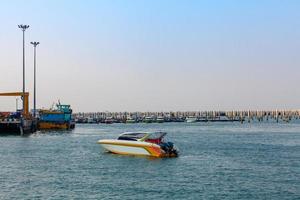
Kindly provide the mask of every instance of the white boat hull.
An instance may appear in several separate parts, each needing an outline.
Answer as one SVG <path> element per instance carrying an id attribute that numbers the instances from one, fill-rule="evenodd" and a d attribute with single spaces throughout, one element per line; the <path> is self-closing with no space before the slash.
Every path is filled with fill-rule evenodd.
<path id="1" fill-rule="evenodd" d="M 118 154 L 129 155 L 139 155 L 146 156 L 163 157 L 165 153 L 160 147 L 159 145 L 147 142 L 132 141 L 122 140 L 99 140 L 98 143 L 105 149 L 110 152 Z"/>
<path id="2" fill-rule="evenodd" d="M 187 118 L 186 121 L 188 123 L 193 123 L 197 122 L 197 118 Z"/>
<path id="3" fill-rule="evenodd" d="M 151 154 L 146 150 L 144 148 L 138 147 L 123 146 L 108 144 L 102 144 L 103 148 L 104 148 L 109 151 L 112 152 L 120 154 L 124 154 L 139 155 L 144 155 L 151 156 Z"/>

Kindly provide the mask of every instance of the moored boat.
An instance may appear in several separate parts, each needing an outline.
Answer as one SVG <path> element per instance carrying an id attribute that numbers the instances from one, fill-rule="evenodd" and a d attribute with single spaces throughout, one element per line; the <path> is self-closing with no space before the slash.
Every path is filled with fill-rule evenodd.
<path id="1" fill-rule="evenodd" d="M 39 113 L 38 129 L 42 130 L 53 129 L 65 129 L 63 130 L 73 129 L 75 126 L 75 122 L 72 118 L 72 110 L 69 105 L 63 105 L 59 103 L 57 104 L 56 105 L 56 109 L 46 110 L 40 110 Z"/>
<path id="2" fill-rule="evenodd" d="M 106 117 L 106 120 L 105 118 L 104 123 L 109 124 L 115 123 L 114 122 L 114 121 L 113 117 Z"/>
<path id="3" fill-rule="evenodd" d="M 132 118 L 131 116 L 127 116 L 126 121 L 126 123 L 136 123 L 136 119 Z"/>
<path id="4" fill-rule="evenodd" d="M 14 118 L 10 117 L 8 118 L 0 118 L 0 135 L 6 135 L 10 134 L 13 135 L 21 135 L 35 132 L 36 130 L 36 120 L 34 119 L 30 119 Z"/>
<path id="5" fill-rule="evenodd" d="M 153 121 L 153 117 L 149 116 L 146 116 L 143 121 L 145 123 L 152 123 Z"/>
<path id="6" fill-rule="evenodd" d="M 186 119 L 187 124 L 188 123 L 192 123 L 197 122 L 197 117 L 193 116 L 188 116 Z"/>
<path id="7" fill-rule="evenodd" d="M 129 155 L 136 155 L 156 157 L 174 157 L 178 156 L 178 151 L 176 147 L 170 142 L 164 142 L 164 138 L 167 133 L 163 132 L 127 132 L 122 134 L 116 139 L 109 139 L 99 140 L 98 142 L 102 147 L 108 151 L 116 154 Z"/>
<path id="8" fill-rule="evenodd" d="M 8 135 L 12 134 L 16 135 L 20 135 L 32 133 L 36 131 L 37 125 L 37 121 L 29 111 L 29 94 L 28 92 L 22 93 L 24 92 L 14 92 L 10 93 L 0 93 L 0 96 L 20 96 L 22 97 L 24 102 L 23 106 L 24 106 L 22 110 L 16 110 L 16 112 L 0 112 L 0 134 Z"/>
<path id="9" fill-rule="evenodd" d="M 166 119 L 162 116 L 158 116 L 156 120 L 157 123 L 163 123 L 165 120 Z"/>

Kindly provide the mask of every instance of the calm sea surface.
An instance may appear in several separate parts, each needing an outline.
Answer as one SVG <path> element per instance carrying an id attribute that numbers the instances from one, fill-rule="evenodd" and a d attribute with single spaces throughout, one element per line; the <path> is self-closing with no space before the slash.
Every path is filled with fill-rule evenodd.
<path id="1" fill-rule="evenodd" d="M 71 132 L 41 132 L 26 137 L 10 136 L 0 137 L 0 199 L 257 199 L 300 199 L 300 123 L 279 124 L 273 123 L 253 123 L 249 124 L 231 123 L 164 123 L 162 124 L 145 124 L 79 125 Z M 160 130 L 168 132 L 168 139 L 174 142 L 180 150 L 181 154 L 178 158 L 152 159 L 141 157 L 123 156 L 106 153 L 96 142 L 100 139 L 109 138 L 116 138 L 119 133 L 126 131 L 135 131 L 138 130 Z"/>

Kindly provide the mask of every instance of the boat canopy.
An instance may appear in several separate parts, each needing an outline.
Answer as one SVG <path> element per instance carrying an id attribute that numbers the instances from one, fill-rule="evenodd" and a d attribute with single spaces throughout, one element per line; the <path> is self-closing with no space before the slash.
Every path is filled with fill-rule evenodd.
<path id="1" fill-rule="evenodd" d="M 161 139 L 168 133 L 164 132 L 128 132 L 121 134 L 118 138 L 118 140 L 131 140 L 135 141 L 140 140 L 140 141 L 151 140 Z"/>

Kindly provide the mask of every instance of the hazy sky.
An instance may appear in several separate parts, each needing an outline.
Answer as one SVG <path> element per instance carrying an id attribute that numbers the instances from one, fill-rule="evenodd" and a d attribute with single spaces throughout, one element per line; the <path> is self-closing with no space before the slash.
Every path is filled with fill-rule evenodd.
<path id="1" fill-rule="evenodd" d="M 37 60 L 38 73 L 37 84 L 37 106 L 47 108 L 59 99 L 63 103 L 71 104 L 75 112 L 84 111 L 150 111 L 258 109 L 300 109 L 300 91 L 299 87 L 300 67 L 300 1 L 283 0 L 250 0 L 246 1 L 234 0 L 215 1 L 185 0 L 178 1 L 172 0 L 100 0 L 64 1 L 60 0 L 38 1 L 11 1 L 0 1 L 0 20 L 1 24 L 0 39 L 0 91 L 22 91 L 22 32 L 18 29 L 17 24 L 29 24 L 30 28 L 26 32 L 26 88 L 30 91 L 32 103 L 33 85 L 33 49 L 29 41 L 39 41 Z M 0 110 L 15 110 L 15 97 L 0 97 Z"/>

